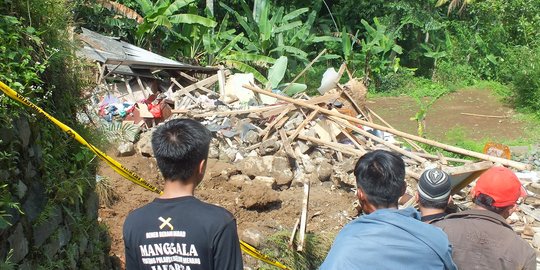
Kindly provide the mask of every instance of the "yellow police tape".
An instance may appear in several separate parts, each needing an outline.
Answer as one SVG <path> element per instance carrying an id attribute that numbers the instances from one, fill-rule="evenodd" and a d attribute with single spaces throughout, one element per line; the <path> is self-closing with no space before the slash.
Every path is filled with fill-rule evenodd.
<path id="1" fill-rule="evenodd" d="M 52 116 L 34 104 L 26 98 L 18 93 L 2 82 L 0 80 L 0 88 L 6 95 L 24 105 L 32 109 L 37 113 L 44 116 L 81 144 L 87 147 L 110 166 L 119 174 L 130 181 L 146 189 L 161 195 L 162 191 L 150 184 L 134 172 L 126 168 L 118 162 L 88 142 L 75 131 Z M 287 267 L 263 254 L 245 242 L 240 240 L 240 244 L 242 251 L 251 256 L 262 261 L 275 266 L 281 269 L 289 269 Z"/>

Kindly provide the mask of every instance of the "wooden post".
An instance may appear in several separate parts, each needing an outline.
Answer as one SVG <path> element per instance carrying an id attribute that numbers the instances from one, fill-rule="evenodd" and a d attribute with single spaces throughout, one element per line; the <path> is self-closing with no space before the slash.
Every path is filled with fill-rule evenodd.
<path id="1" fill-rule="evenodd" d="M 310 182 L 305 180 L 304 185 L 304 196 L 302 204 L 302 211 L 300 225 L 299 237 L 300 239 L 299 244 L 297 248 L 297 251 L 302 252 L 304 248 L 305 236 L 306 229 L 307 225 L 307 221 L 308 207 L 309 202 Z"/>
<path id="2" fill-rule="evenodd" d="M 365 121 L 360 119 L 322 108 L 318 106 L 309 104 L 303 101 L 275 94 L 250 85 L 244 85 L 244 87 L 258 93 L 264 94 L 293 104 L 314 110 L 318 108 L 321 113 L 341 118 L 348 121 L 366 126 L 383 131 L 391 133 L 398 136 L 434 146 L 452 152 L 502 164 L 506 166 L 513 167 L 519 170 L 526 170 L 531 169 L 532 165 L 497 157 L 491 156 L 457 147 L 445 144 L 407 133 L 394 129 Z"/>

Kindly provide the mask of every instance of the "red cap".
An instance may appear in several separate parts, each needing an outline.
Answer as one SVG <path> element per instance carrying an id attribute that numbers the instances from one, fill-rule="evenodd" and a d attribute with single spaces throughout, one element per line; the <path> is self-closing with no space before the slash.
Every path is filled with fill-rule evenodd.
<path id="1" fill-rule="evenodd" d="M 492 167 L 482 174 L 479 178 L 472 192 L 474 197 L 476 197 L 480 194 L 484 194 L 489 196 L 494 199 L 493 207 L 506 207 L 515 204 L 519 198 L 527 196 L 527 193 L 521 184 L 518 178 L 511 170 L 504 167 Z"/>

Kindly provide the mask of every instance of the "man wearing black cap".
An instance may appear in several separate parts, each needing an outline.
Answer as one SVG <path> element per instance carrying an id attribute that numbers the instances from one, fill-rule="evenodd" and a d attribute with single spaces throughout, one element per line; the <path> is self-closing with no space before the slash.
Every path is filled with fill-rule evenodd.
<path id="1" fill-rule="evenodd" d="M 446 210 L 448 204 L 451 200 L 450 194 L 451 190 L 451 185 L 448 174 L 441 170 L 437 169 L 429 169 L 423 172 L 419 180 L 416 197 L 422 217 L 421 220 L 427 223 L 434 223 L 440 220 L 446 216 L 445 210 Z"/>

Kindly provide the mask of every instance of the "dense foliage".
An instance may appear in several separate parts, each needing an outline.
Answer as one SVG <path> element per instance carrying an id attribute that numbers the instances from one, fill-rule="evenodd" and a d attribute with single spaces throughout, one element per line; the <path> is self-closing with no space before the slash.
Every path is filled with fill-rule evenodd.
<path id="1" fill-rule="evenodd" d="M 180 21 L 155 20 L 151 32 L 147 30 L 149 8 L 143 0 L 117 0 L 146 18 L 142 25 L 102 6 L 103 0 L 77 0 L 76 16 L 80 25 L 108 34 L 116 35 L 132 42 L 138 42 L 173 58 L 189 60 L 205 65 L 223 64 L 247 72 L 254 72 L 258 80 L 264 83 L 266 70 L 279 56 L 289 57 L 289 71 L 286 76 L 290 80 L 325 47 L 329 51 L 314 67 L 316 72 L 309 72 L 302 80 L 313 88 L 324 70 L 329 66 L 338 67 L 343 61 L 375 91 L 406 91 L 405 87 L 411 87 L 411 80 L 423 86 L 427 80 L 451 88 L 468 85 L 480 80 L 491 80 L 510 85 L 515 90 L 511 99 L 519 106 L 538 110 L 540 106 L 538 99 L 540 79 L 534 75 L 538 68 L 534 64 L 520 63 L 520 55 L 526 55 L 528 60 L 538 59 L 540 31 L 540 0 L 506 0 L 467 1 L 465 6 L 455 5 L 460 1 L 414 0 L 387 1 L 321 0 L 312 1 L 298 0 L 233 0 L 229 1 L 175 0 L 160 0 L 152 7 L 154 12 L 162 12 L 157 5 L 181 6 L 187 14 L 205 16 L 218 24 L 214 28 L 210 21 L 204 24 L 186 20 Z M 140 42 L 141 27 L 145 29 L 146 40 L 155 40 L 158 44 Z M 213 9 L 209 10 L 206 6 L 207 2 L 213 2 Z"/>
<path id="2" fill-rule="evenodd" d="M 42 163 L 32 180 L 32 187 L 39 186 L 44 187 L 43 195 L 45 199 L 38 217 L 27 226 L 33 226 L 47 219 L 53 209 L 60 207 L 64 213 L 75 220 L 72 241 L 61 252 L 61 257 L 50 258 L 39 249 L 31 246 L 27 257 L 41 261 L 40 269 L 66 269 L 69 262 L 73 260 L 74 249 L 82 238 L 88 237 L 89 231 L 97 229 L 97 221 L 79 213 L 85 198 L 93 191 L 95 184 L 96 163 L 92 153 L 78 144 L 50 122 L 0 93 L 0 235 L 5 233 L 13 227 L 13 220 L 18 216 L 28 214 L 23 211 L 24 202 L 20 202 L 20 180 L 27 176 L 30 156 L 28 146 L 23 146 L 22 140 L 8 135 L 20 129 L 19 123 L 28 121 L 32 138 L 30 143 L 38 145 L 34 153 Z M 83 104 L 81 90 L 84 83 L 80 65 L 75 57 L 71 31 L 73 6 L 67 0 L 42 0 L 8 1 L 0 3 L 0 80 L 28 98 L 37 105 L 48 111 L 61 121 L 76 129 L 85 136 L 89 136 L 88 131 L 76 121 L 76 113 Z M 100 239 L 94 239 L 89 242 L 89 246 L 100 246 L 100 250 L 82 261 L 79 267 L 86 269 L 95 269 L 96 261 L 107 252 L 106 244 Z M 0 268 L 9 269 L 9 260 L 0 254 Z"/>

